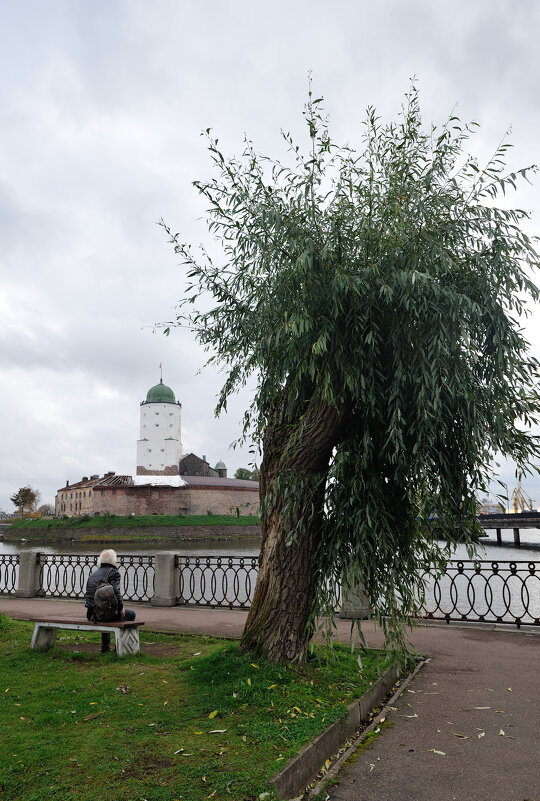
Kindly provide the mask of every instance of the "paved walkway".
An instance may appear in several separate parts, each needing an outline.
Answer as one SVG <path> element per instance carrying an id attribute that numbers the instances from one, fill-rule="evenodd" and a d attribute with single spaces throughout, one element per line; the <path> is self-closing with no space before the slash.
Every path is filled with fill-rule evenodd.
<path id="1" fill-rule="evenodd" d="M 331 801 L 540 801 L 540 631 L 520 632 L 514 629 L 486 629 L 441 625 L 417 626 L 412 635 L 413 646 L 430 659 L 388 715 L 390 726 L 340 774 L 339 784 L 328 791 Z M 240 611 L 202 609 L 162 608 L 132 604 L 149 628 L 233 637 L 240 636 L 247 614 Z M 73 616 L 75 606 L 82 609 L 80 602 L 52 600 L 23 600 L 3 596 L 0 600 L 0 611 L 20 619 L 47 614 Z M 372 624 L 365 624 L 364 629 L 369 646 L 381 645 L 381 634 Z M 339 620 L 337 637 L 348 642 L 350 623 Z"/>

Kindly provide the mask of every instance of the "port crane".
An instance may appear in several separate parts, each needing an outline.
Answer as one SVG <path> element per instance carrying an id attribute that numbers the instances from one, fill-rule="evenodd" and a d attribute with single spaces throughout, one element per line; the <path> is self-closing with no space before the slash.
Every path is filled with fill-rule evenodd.
<path id="1" fill-rule="evenodd" d="M 532 511 L 534 511 L 533 506 L 534 500 L 526 496 L 522 489 L 521 484 L 512 491 L 511 499 L 513 503 L 514 513 Z"/>

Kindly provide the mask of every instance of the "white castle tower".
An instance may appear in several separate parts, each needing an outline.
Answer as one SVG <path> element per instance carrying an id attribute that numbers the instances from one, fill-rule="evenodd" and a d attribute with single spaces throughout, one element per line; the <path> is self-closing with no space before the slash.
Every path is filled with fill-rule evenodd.
<path id="1" fill-rule="evenodd" d="M 140 412 L 140 438 L 137 443 L 137 465 L 136 472 L 138 476 L 179 476 L 179 462 L 182 456 L 181 429 L 181 403 L 176 401 L 174 393 L 168 386 L 164 385 L 161 377 L 159 384 L 153 387 L 148 391 L 146 400 L 141 403 Z"/>

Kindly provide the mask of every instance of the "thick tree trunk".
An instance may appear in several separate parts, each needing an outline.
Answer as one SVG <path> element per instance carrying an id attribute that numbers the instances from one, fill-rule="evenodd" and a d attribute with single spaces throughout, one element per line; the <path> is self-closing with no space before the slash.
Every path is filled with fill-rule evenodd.
<path id="1" fill-rule="evenodd" d="M 274 490 L 276 476 L 289 476 L 302 485 L 302 494 L 289 496 L 278 493 L 271 504 L 263 504 L 262 523 L 263 538 L 258 579 L 253 600 L 241 641 L 242 648 L 257 651 L 275 662 L 289 662 L 303 654 L 313 633 L 314 587 L 314 552 L 324 513 L 325 488 L 331 455 L 346 417 L 345 407 L 335 408 L 312 399 L 304 416 L 300 438 L 296 435 L 297 427 L 289 425 L 268 425 L 263 442 L 264 453 L 260 476 L 261 500 Z"/>

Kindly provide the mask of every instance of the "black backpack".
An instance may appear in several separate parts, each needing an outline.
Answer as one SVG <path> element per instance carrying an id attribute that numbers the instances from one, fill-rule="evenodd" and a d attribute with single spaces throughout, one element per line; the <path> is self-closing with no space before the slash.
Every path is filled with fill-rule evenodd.
<path id="1" fill-rule="evenodd" d="M 109 577 L 114 568 L 110 568 L 104 579 L 100 580 L 94 594 L 94 605 L 92 617 L 96 622 L 106 622 L 111 621 L 117 618 L 119 613 L 119 602 L 113 587 L 109 582 Z"/>

